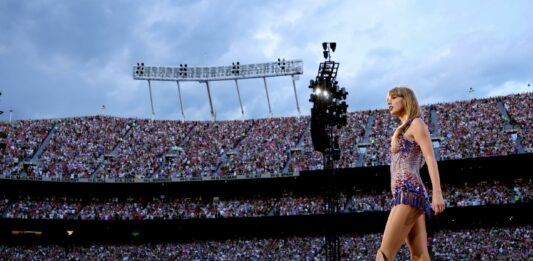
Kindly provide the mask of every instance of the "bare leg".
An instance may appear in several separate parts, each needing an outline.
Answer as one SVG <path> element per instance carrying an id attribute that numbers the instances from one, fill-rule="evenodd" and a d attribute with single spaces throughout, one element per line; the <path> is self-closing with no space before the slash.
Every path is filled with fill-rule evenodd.
<path id="1" fill-rule="evenodd" d="M 430 260 L 429 254 L 427 246 L 427 236 L 425 222 L 425 215 L 419 216 L 408 235 L 406 241 L 408 246 L 410 250 L 411 260 Z"/>
<path id="2" fill-rule="evenodd" d="M 380 248 L 376 257 L 376 260 L 394 260 L 397 253 L 419 216 L 423 214 L 420 210 L 408 205 L 397 205 L 391 210 L 385 229 Z"/>

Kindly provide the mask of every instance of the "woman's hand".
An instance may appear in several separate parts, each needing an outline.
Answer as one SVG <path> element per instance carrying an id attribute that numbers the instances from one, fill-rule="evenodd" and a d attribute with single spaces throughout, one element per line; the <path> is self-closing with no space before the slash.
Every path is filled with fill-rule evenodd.
<path id="1" fill-rule="evenodd" d="M 443 199 L 442 192 L 438 191 L 434 191 L 433 193 L 432 200 L 432 208 L 435 213 L 435 215 L 437 215 L 444 211 L 445 207 L 444 201 Z"/>

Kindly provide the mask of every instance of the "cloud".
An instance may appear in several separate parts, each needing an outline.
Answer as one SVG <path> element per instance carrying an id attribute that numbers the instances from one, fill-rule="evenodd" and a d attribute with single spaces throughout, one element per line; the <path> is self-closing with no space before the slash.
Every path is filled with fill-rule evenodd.
<path id="1" fill-rule="evenodd" d="M 493 86 L 491 85 L 487 86 L 483 86 L 482 89 L 484 89 L 488 90 L 487 95 L 488 97 L 503 96 L 518 93 L 533 92 L 533 88 L 531 85 L 531 83 L 521 82 L 512 81 L 508 81 L 498 86 Z"/>
<path id="2" fill-rule="evenodd" d="M 217 66 L 239 61 L 243 64 L 273 61 L 279 58 L 304 60 L 304 73 L 295 84 L 302 113 L 308 114 L 310 109 L 308 82 L 315 77 L 319 63 L 323 61 L 321 42 L 336 41 L 339 45 L 332 58 L 340 62 L 339 81 L 348 91 L 349 111 L 384 108 L 386 91 L 397 83 L 413 86 L 422 104 L 529 91 L 524 86 L 532 81 L 533 51 L 529 46 L 533 39 L 533 31 L 528 10 L 533 10 L 531 1 L 518 1 L 487 4 L 483 1 L 456 2 L 440 1 L 429 3 L 421 1 L 283 1 L 122 1 L 0 1 L 0 22 L 3 32 L 0 36 L 0 75 L 3 80 L 0 89 L 4 94 L 0 103 L 0 110 L 14 109 L 17 119 L 101 114 L 101 105 L 106 104 L 106 113 L 117 116 L 150 118 L 151 108 L 147 82 L 132 80 L 131 66 L 140 60 L 148 64 L 171 66 L 186 62 L 190 66 Z M 294 92 L 290 77 L 267 79 L 273 116 L 293 116 L 297 114 Z M 172 82 L 152 82 L 152 95 L 157 119 L 180 119 L 181 114 L 176 84 Z M 210 108 L 205 85 L 195 82 L 183 82 L 181 88 L 186 119 L 210 120 Z M 242 101 L 247 118 L 268 117 L 268 105 L 262 79 L 239 81 Z M 219 119 L 241 118 L 241 113 L 234 82 L 212 82 L 212 100 Z M 472 94 L 466 91 L 471 87 L 477 91 Z"/>

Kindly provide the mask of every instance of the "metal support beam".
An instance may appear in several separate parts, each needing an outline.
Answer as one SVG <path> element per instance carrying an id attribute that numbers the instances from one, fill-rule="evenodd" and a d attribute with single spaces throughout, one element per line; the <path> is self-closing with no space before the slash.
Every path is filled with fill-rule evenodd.
<path id="1" fill-rule="evenodd" d="M 296 105 L 299 116 L 301 116 L 301 111 L 299 105 L 298 97 L 295 84 L 295 79 L 296 75 L 294 75 L 290 78 L 292 78 L 293 87 L 295 96 Z"/>
<path id="2" fill-rule="evenodd" d="M 155 113 L 151 85 L 151 81 L 177 81 L 178 93 L 180 97 L 180 107 L 183 119 L 185 121 L 185 114 L 183 108 L 183 101 L 181 95 L 180 82 L 187 81 L 193 81 L 201 83 L 206 82 L 210 102 L 212 119 L 216 120 L 216 112 L 213 106 L 209 83 L 213 81 L 224 81 L 233 80 L 235 81 L 240 103 L 242 116 L 244 121 L 244 108 L 238 84 L 238 80 L 263 78 L 269 109 L 269 116 L 273 117 L 266 77 L 276 77 L 293 76 L 293 86 L 295 93 L 298 112 L 301 116 L 300 108 L 294 81 L 298 79 L 294 76 L 303 75 L 303 60 L 286 60 L 280 61 L 252 64 L 239 64 L 237 69 L 235 64 L 225 66 L 193 67 L 181 64 L 180 66 L 155 66 L 145 65 L 144 62 L 140 62 L 133 66 L 132 75 L 134 80 L 148 80 L 152 113 L 152 118 L 155 118 Z"/>
<path id="3" fill-rule="evenodd" d="M 239 87 L 237 79 L 235 79 L 236 89 L 237 89 L 238 97 L 241 109 L 241 111 L 243 119 L 244 121 L 244 112 L 241 98 L 240 93 Z"/>
<path id="4" fill-rule="evenodd" d="M 155 117 L 155 115 L 153 103 L 152 93 L 151 86 L 151 82 L 152 81 L 148 80 L 149 91 L 150 97 L 151 106 L 152 114 L 152 121 Z"/>
<path id="5" fill-rule="evenodd" d="M 216 121 L 216 115 L 214 110 L 211 96 L 210 91 L 209 81 L 205 81 L 207 88 L 208 96 L 211 110 L 212 120 L 215 121 Z"/>
<path id="6" fill-rule="evenodd" d="M 267 77 L 263 77 L 264 83 L 266 94 L 269 110 L 269 116 L 272 117 L 272 113 L 270 101 L 269 96 L 267 85 L 266 78 Z"/>
<path id="7" fill-rule="evenodd" d="M 183 108 L 182 98 L 181 93 L 179 81 L 176 81 L 177 85 L 178 92 L 180 105 L 182 118 L 182 121 L 185 121 L 185 116 Z"/>

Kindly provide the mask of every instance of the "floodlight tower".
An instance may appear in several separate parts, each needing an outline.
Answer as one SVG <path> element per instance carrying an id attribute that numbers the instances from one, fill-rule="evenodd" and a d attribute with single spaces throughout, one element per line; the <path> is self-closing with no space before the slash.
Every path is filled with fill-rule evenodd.
<path id="1" fill-rule="evenodd" d="M 233 62 L 231 66 L 199 67 L 191 67 L 186 64 L 181 64 L 173 67 L 157 66 L 146 66 L 142 61 L 133 66 L 133 80 L 146 80 L 148 84 L 151 106 L 152 117 L 156 117 L 153 104 L 151 81 L 174 81 L 177 83 L 178 93 L 182 119 L 185 120 L 180 84 L 183 81 L 195 81 L 206 84 L 207 93 L 211 111 L 211 116 L 214 122 L 216 119 L 216 111 L 212 99 L 210 82 L 215 81 L 234 81 L 236 86 L 242 116 L 244 120 L 244 110 L 240 93 L 238 80 L 261 78 L 263 79 L 266 95 L 268 105 L 269 115 L 272 116 L 272 112 L 269 95 L 268 87 L 266 78 L 271 77 L 276 77 L 291 76 L 298 113 L 301 115 L 295 83 L 299 75 L 303 74 L 303 62 L 300 60 L 291 60 L 279 59 L 273 62 L 254 64 L 242 64 L 239 62 Z"/>
<path id="2" fill-rule="evenodd" d="M 315 80 L 311 80 L 309 88 L 313 89 L 310 100 L 313 104 L 311 111 L 311 135 L 314 149 L 323 153 L 324 171 L 326 179 L 324 190 L 324 213 L 336 217 L 339 211 L 339 194 L 336 183 L 336 169 L 333 161 L 340 159 L 340 149 L 338 141 L 338 136 L 334 136 L 334 128 L 339 129 L 347 125 L 347 105 L 345 101 L 347 94 L 345 88 L 340 88 L 336 79 L 339 66 L 339 63 L 331 60 L 331 52 L 334 52 L 336 48 L 336 43 L 332 42 L 329 43 L 325 42 L 322 45 L 324 50 L 323 52 L 325 61 L 320 63 L 317 75 Z M 328 224 L 325 237 L 325 248 L 326 260 L 340 260 L 340 246 L 338 232 L 335 228 L 335 224 Z"/>

